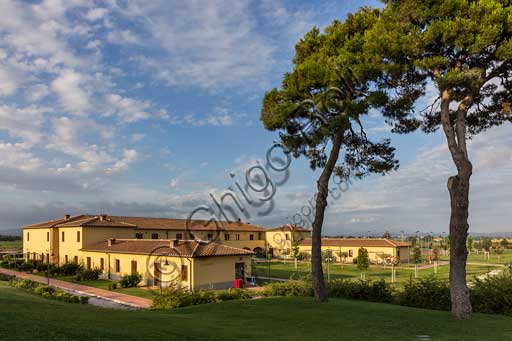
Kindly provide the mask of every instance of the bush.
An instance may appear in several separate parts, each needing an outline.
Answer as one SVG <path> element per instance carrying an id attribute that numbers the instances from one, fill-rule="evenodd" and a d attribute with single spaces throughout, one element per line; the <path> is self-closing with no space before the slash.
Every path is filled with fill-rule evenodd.
<path id="1" fill-rule="evenodd" d="M 334 280 L 327 283 L 327 291 L 329 297 L 337 298 L 354 299 L 377 302 L 391 302 L 393 299 L 393 292 L 389 284 L 387 284 L 384 280 L 374 281 L 362 281 L 340 280 Z"/>
<path id="2" fill-rule="evenodd" d="M 66 263 L 61 266 L 59 270 L 59 274 L 62 274 L 66 276 L 72 276 L 76 275 L 83 270 L 83 268 L 80 264 L 71 262 L 73 263 Z"/>
<path id="3" fill-rule="evenodd" d="M 15 279 L 15 276 L 5 275 L 7 274 L 0 273 L 0 281 L 10 281 Z"/>
<path id="4" fill-rule="evenodd" d="M 22 262 L 22 263 L 17 266 L 17 267 L 20 271 L 24 271 L 29 272 L 34 270 L 36 266 L 34 263 L 30 262 Z"/>
<path id="5" fill-rule="evenodd" d="M 404 286 L 404 290 L 397 295 L 397 303 L 401 305 L 428 309 L 443 310 L 450 310 L 451 304 L 449 282 L 439 280 L 434 277 L 428 277 L 428 278 L 417 280 L 411 280 Z"/>
<path id="6" fill-rule="evenodd" d="M 12 285 L 17 288 L 26 289 L 32 290 L 38 286 L 39 284 L 30 280 L 23 279 L 19 279 L 12 282 Z"/>
<path id="7" fill-rule="evenodd" d="M 38 295 L 42 295 L 45 293 L 49 294 L 46 296 L 50 296 L 55 294 L 56 290 L 54 287 L 44 285 L 40 285 L 34 288 L 34 293 Z"/>
<path id="8" fill-rule="evenodd" d="M 87 280 L 98 280 L 101 273 L 101 270 L 97 268 L 93 269 L 83 269 L 78 272 L 75 278 L 76 281 Z"/>
<path id="9" fill-rule="evenodd" d="M 253 296 L 250 291 L 242 289 L 227 289 L 229 290 L 224 290 L 215 292 L 218 301 L 238 300 L 241 299 L 251 299 Z"/>
<path id="10" fill-rule="evenodd" d="M 88 296 L 80 296 L 80 303 L 83 304 L 88 304 L 89 300 L 90 297 Z"/>
<path id="11" fill-rule="evenodd" d="M 512 275 L 508 274 L 503 274 L 501 275 L 487 278 L 482 280 L 476 279 L 473 287 L 471 288 L 470 293 L 471 303 L 475 312 L 495 314 L 512 314 Z"/>
<path id="12" fill-rule="evenodd" d="M 117 289 L 117 283 L 109 283 L 108 286 L 108 290 L 113 290 Z"/>
<path id="13" fill-rule="evenodd" d="M 302 296 L 304 297 L 313 296 L 313 289 L 311 283 L 307 281 L 291 281 L 287 282 L 277 282 L 271 283 L 266 285 L 262 294 L 265 296 Z"/>
<path id="14" fill-rule="evenodd" d="M 171 309 L 195 305 L 217 302 L 217 299 L 215 295 L 212 291 L 188 292 L 178 288 L 174 288 L 170 287 L 162 290 L 161 292 L 154 295 L 152 309 Z"/>
<path id="15" fill-rule="evenodd" d="M 57 300 L 69 303 L 79 303 L 79 299 L 78 297 L 63 291 L 58 291 L 55 296 L 55 297 Z"/>
<path id="16" fill-rule="evenodd" d="M 132 273 L 131 275 L 127 275 L 123 276 L 121 280 L 119 282 L 122 288 L 126 288 L 133 287 L 137 286 L 141 281 L 142 280 L 142 276 L 138 273 Z"/>

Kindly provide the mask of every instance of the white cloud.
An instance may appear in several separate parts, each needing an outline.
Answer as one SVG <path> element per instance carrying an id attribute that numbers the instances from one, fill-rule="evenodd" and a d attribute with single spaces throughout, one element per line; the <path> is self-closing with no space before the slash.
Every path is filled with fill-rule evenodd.
<path id="1" fill-rule="evenodd" d="M 41 163 L 40 159 L 35 156 L 31 153 L 26 150 L 25 146 L 18 144 L 4 143 L 0 143 L 0 167 L 7 167 L 17 169 L 23 171 L 30 171 L 36 169 L 40 167 Z"/>
<path id="2" fill-rule="evenodd" d="M 138 36 L 131 31 L 129 30 L 114 30 L 116 31 L 112 31 L 107 34 L 107 41 L 108 41 L 113 44 L 118 44 L 122 45 L 131 44 L 139 44 L 140 40 Z"/>
<path id="3" fill-rule="evenodd" d="M 85 16 L 86 19 L 90 21 L 96 21 L 103 18 L 107 15 L 108 11 L 106 8 L 98 8 L 100 7 L 89 10 Z"/>
<path id="4" fill-rule="evenodd" d="M 8 68 L 4 65 L 0 65 L 0 96 L 9 96 L 14 94 L 18 88 L 20 84 L 19 80 L 21 76 L 20 73 Z"/>
<path id="5" fill-rule="evenodd" d="M 5 105 L 0 105 L 0 130 L 6 130 L 12 137 L 21 139 L 22 144 L 27 148 L 32 146 L 40 142 L 42 135 L 42 125 L 44 121 L 44 114 L 50 111 L 50 109 L 44 107 L 32 106 L 21 108 Z"/>
<path id="6" fill-rule="evenodd" d="M 115 94 L 110 94 L 105 97 L 105 102 L 109 105 L 110 111 L 107 111 L 106 114 L 113 114 L 117 115 L 122 122 L 128 123 L 137 121 L 143 119 L 148 119 L 151 115 L 148 111 L 151 107 L 150 103 L 146 101 L 139 101 L 131 98 L 125 97 Z"/>
<path id="7" fill-rule="evenodd" d="M 121 172 L 126 170 L 130 164 L 137 160 L 138 156 L 138 154 L 136 150 L 132 149 L 128 149 L 123 151 L 123 158 L 115 162 L 115 164 L 111 167 L 107 169 L 107 174 L 113 174 Z"/>
<path id="8" fill-rule="evenodd" d="M 60 99 L 61 104 L 65 110 L 78 114 L 82 114 L 89 110 L 91 106 L 90 102 L 89 95 L 82 87 L 85 81 L 85 77 L 81 74 L 72 70 L 66 69 L 59 74 L 59 75 L 51 84 L 52 89 L 56 92 Z"/>
<path id="9" fill-rule="evenodd" d="M 49 95 L 50 93 L 49 87 L 45 84 L 37 84 L 32 86 L 28 89 L 26 97 L 31 102 L 36 102 Z"/>

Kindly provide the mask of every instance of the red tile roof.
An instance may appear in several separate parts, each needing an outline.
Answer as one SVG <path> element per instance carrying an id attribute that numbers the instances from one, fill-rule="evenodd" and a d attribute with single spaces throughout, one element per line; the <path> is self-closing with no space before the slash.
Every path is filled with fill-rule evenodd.
<path id="1" fill-rule="evenodd" d="M 181 257 L 188 257 L 193 258 L 202 257 L 244 255 L 254 255 L 252 251 L 209 242 L 193 240 L 182 240 L 178 241 L 170 240 L 156 240 L 134 239 L 112 239 L 111 246 L 109 246 L 109 240 L 98 242 L 81 249 L 81 251 L 119 253 L 154 255 L 163 255 Z"/>
<path id="2" fill-rule="evenodd" d="M 284 231 L 303 232 L 311 232 L 311 230 L 309 229 L 304 228 L 294 225 L 289 224 L 270 229 L 267 231 Z"/>
<path id="3" fill-rule="evenodd" d="M 377 239 L 366 239 L 344 238 L 322 238 L 322 246 L 345 247 L 406 247 L 411 245 L 408 243 L 393 240 L 381 238 Z M 299 245 L 304 246 L 311 246 L 312 242 L 311 238 L 306 238 L 301 241 Z"/>
<path id="4" fill-rule="evenodd" d="M 44 222 L 32 225 L 25 226 L 22 228 L 38 228 L 61 227 L 132 227 L 139 230 L 143 229 L 162 230 L 187 230 L 187 219 L 156 218 L 146 217 L 111 216 L 106 214 L 102 220 L 100 216 L 84 215 L 80 215 L 65 219 L 61 219 Z M 262 232 L 267 231 L 267 229 L 247 223 L 228 221 L 220 221 L 216 224 L 214 221 L 200 220 L 191 220 L 188 225 L 188 230 L 195 231 L 213 231 L 211 230 L 232 231 Z"/>

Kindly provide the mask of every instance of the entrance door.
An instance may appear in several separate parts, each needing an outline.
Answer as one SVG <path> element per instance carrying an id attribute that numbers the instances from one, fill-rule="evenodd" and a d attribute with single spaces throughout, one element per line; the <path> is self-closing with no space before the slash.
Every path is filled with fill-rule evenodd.
<path id="1" fill-rule="evenodd" d="M 235 279 L 244 279 L 245 281 L 245 263 L 235 263 Z"/>
<path id="2" fill-rule="evenodd" d="M 161 286 L 161 265 L 162 264 L 154 262 L 154 285 L 157 286 Z"/>

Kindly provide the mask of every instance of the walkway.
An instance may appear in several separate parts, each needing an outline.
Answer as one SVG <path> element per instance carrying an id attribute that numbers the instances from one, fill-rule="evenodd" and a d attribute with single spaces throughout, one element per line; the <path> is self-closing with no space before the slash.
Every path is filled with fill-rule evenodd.
<path id="1" fill-rule="evenodd" d="M 133 308 L 146 309 L 151 307 L 152 301 L 148 299 L 124 294 L 116 292 L 68 282 L 50 278 L 49 284 L 52 286 L 79 294 L 86 295 L 128 306 Z M 48 284 L 48 279 L 44 277 L 6 269 L 0 268 L 0 273 L 1 273 L 19 278 L 27 279 L 33 281 L 44 284 Z"/>

